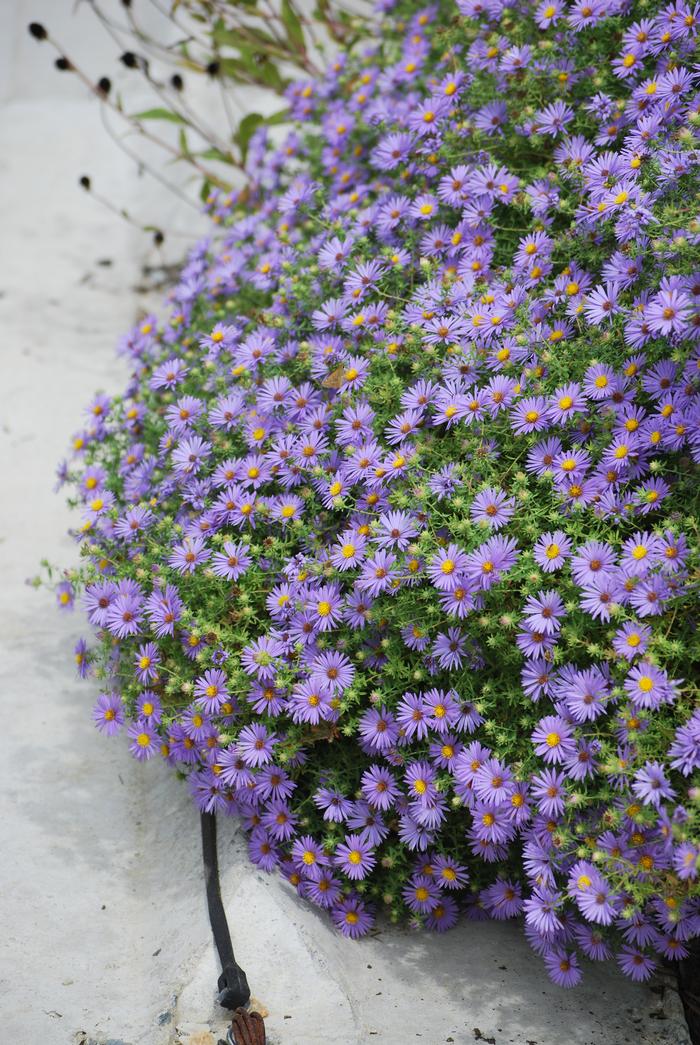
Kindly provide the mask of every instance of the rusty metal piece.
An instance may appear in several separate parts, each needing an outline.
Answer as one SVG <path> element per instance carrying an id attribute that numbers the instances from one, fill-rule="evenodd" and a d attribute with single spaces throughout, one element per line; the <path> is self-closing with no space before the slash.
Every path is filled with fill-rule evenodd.
<path id="1" fill-rule="evenodd" d="M 227 1042 L 231 1045 L 266 1045 L 266 1034 L 264 1020 L 258 1012 L 246 1010 L 242 1007 L 235 1010 L 232 1023 L 227 1035 Z"/>

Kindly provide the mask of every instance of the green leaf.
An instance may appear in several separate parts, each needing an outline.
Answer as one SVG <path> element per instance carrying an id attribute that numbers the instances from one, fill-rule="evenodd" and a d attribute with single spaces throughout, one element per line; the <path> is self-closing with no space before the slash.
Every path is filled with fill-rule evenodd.
<path id="1" fill-rule="evenodd" d="M 288 107 L 279 111 L 264 118 L 264 123 L 269 126 L 272 126 L 288 122 L 290 118 L 290 112 Z"/>
<path id="2" fill-rule="evenodd" d="M 264 117 L 258 113 L 254 112 L 246 115 L 240 122 L 236 132 L 235 139 L 240 148 L 244 163 L 246 158 L 248 146 L 251 138 L 258 126 L 265 122 Z"/>
<path id="3" fill-rule="evenodd" d="M 305 50 L 305 42 L 303 29 L 300 21 L 289 0 L 282 0 L 281 5 L 281 13 L 282 21 L 286 29 L 288 38 L 291 44 Z"/>
<path id="4" fill-rule="evenodd" d="M 199 194 L 201 201 L 205 203 L 212 189 L 211 183 L 208 178 L 205 178 L 202 183 Z"/>
<path id="5" fill-rule="evenodd" d="M 182 124 L 188 123 L 181 115 L 164 108 L 155 108 L 139 113 L 131 114 L 131 119 L 144 120 L 165 120 Z"/>

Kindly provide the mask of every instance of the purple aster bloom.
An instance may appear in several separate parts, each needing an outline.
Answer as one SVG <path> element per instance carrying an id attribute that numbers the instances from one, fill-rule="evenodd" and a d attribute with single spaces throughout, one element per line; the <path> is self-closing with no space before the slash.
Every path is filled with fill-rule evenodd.
<path id="1" fill-rule="evenodd" d="M 168 360 L 155 369 L 150 380 L 150 387 L 154 390 L 166 389 L 170 390 L 183 380 L 187 372 L 187 368 L 181 359 L 174 358 Z"/>
<path id="2" fill-rule="evenodd" d="M 453 627 L 448 629 L 447 633 L 439 633 L 432 647 L 432 655 L 436 657 L 441 668 L 448 670 L 460 667 L 464 661 L 466 641 L 459 628 Z"/>
<path id="3" fill-rule="evenodd" d="M 145 719 L 140 719 L 130 725 L 127 732 L 130 742 L 129 749 L 131 753 L 137 760 L 142 761 L 150 759 L 158 751 L 158 736 L 153 725 Z"/>
<path id="4" fill-rule="evenodd" d="M 533 553 L 535 560 L 546 573 L 553 572 L 562 567 L 571 550 L 571 542 L 564 532 L 560 530 L 543 533 L 533 548 Z"/>
<path id="5" fill-rule="evenodd" d="M 359 833 L 371 846 L 378 846 L 384 839 L 389 831 L 380 813 L 372 809 L 368 803 L 363 801 L 352 802 L 346 821 L 348 827 L 352 830 Z"/>
<path id="6" fill-rule="evenodd" d="M 320 675 L 304 682 L 295 685 L 288 705 L 293 721 L 300 723 L 306 723 L 317 725 L 320 721 L 329 719 L 333 717 L 333 691 L 327 681 Z"/>
<path id="7" fill-rule="evenodd" d="M 585 407 L 585 401 L 579 383 L 569 383 L 556 389 L 549 400 L 549 417 L 554 423 L 563 424 Z"/>
<path id="8" fill-rule="evenodd" d="M 508 801 L 515 790 L 515 786 L 510 769 L 497 759 L 489 757 L 479 768 L 473 776 L 473 790 L 480 801 L 489 806 L 501 806 L 504 802 Z"/>
<path id="9" fill-rule="evenodd" d="M 609 695 L 609 690 L 607 680 L 599 669 L 594 667 L 588 670 L 574 672 L 569 679 L 566 688 L 566 706 L 572 718 L 578 723 L 589 721 L 593 721 L 605 712 L 605 702 Z"/>
<path id="10" fill-rule="evenodd" d="M 597 577 L 612 572 L 616 565 L 616 556 L 608 544 L 597 541 L 590 541 L 578 548 L 571 561 L 571 569 L 573 577 L 579 585 L 591 584 Z"/>
<path id="11" fill-rule="evenodd" d="M 238 542 L 225 541 L 223 545 L 223 552 L 218 552 L 213 555 L 211 562 L 211 568 L 213 573 L 228 580 L 237 580 L 248 568 L 252 561 L 245 545 Z"/>
<path id="12" fill-rule="evenodd" d="M 379 710 L 372 708 L 363 713 L 359 721 L 358 727 L 360 735 L 372 751 L 385 751 L 394 746 L 399 736 L 398 726 L 394 717 L 386 708 L 383 707 Z"/>
<path id="13" fill-rule="evenodd" d="M 648 980 L 651 976 L 656 967 L 656 961 L 642 951 L 634 947 L 624 946 L 617 956 L 617 962 L 624 974 L 636 981 L 640 982 Z"/>
<path id="14" fill-rule="evenodd" d="M 459 910 L 457 904 L 454 899 L 443 894 L 438 903 L 432 910 L 425 915 L 425 926 L 432 931 L 441 932 L 447 931 L 455 926 L 458 920 Z"/>
<path id="15" fill-rule="evenodd" d="M 174 626 L 180 620 L 183 604 L 177 588 L 173 585 L 167 584 L 164 590 L 155 589 L 147 600 L 145 606 L 145 610 L 150 620 L 153 629 L 157 637 L 174 634 Z"/>
<path id="16" fill-rule="evenodd" d="M 76 669 L 79 677 L 83 679 L 89 676 L 90 670 L 90 660 L 87 641 L 81 637 L 76 643 L 74 647 L 74 661 L 76 665 Z"/>
<path id="17" fill-rule="evenodd" d="M 361 780 L 361 787 L 362 793 L 369 804 L 380 810 L 387 810 L 392 806 L 399 793 L 399 789 L 393 776 L 389 770 L 375 764 L 363 773 Z"/>
<path id="18" fill-rule="evenodd" d="M 647 577 L 633 589 L 629 597 L 629 603 L 640 617 L 658 616 L 663 613 L 665 600 L 669 597 L 671 590 L 662 576 L 655 575 Z"/>
<path id="19" fill-rule="evenodd" d="M 263 870 L 269 873 L 279 865 L 279 855 L 274 843 L 273 834 L 261 826 L 257 826 L 252 832 L 248 842 L 248 850 L 251 861 Z"/>
<path id="20" fill-rule="evenodd" d="M 334 788 L 320 787 L 313 797 L 313 805 L 323 810 L 323 820 L 331 820 L 335 823 L 343 823 L 352 808 L 352 803 L 350 799 L 345 797 L 342 791 L 338 791 Z"/>
<path id="21" fill-rule="evenodd" d="M 252 772 L 248 767 L 236 745 L 232 745 L 226 749 L 218 753 L 217 764 L 221 770 L 220 775 L 222 782 L 234 788 L 244 788 L 252 786 L 255 778 Z"/>
<path id="22" fill-rule="evenodd" d="M 451 544 L 446 548 L 440 548 L 430 562 L 427 568 L 427 574 L 434 586 L 440 590 L 451 591 L 456 587 L 460 580 L 460 576 L 464 571 L 468 563 L 468 557 L 456 544 Z"/>
<path id="23" fill-rule="evenodd" d="M 613 574 L 606 574 L 597 578 L 582 586 L 579 607 L 594 618 L 607 622 L 610 618 L 612 609 L 621 601 L 624 594 L 624 588 Z"/>
<path id="24" fill-rule="evenodd" d="M 674 741 L 669 749 L 670 766 L 678 770 L 688 777 L 695 769 L 700 768 L 700 710 L 694 712 L 685 724 L 676 730 Z"/>
<path id="25" fill-rule="evenodd" d="M 149 642 L 149 643 L 141 645 L 135 658 L 136 676 L 139 682 L 143 684 L 147 684 L 158 677 L 158 668 L 160 664 L 160 656 L 158 648 L 156 644 Z"/>
<path id="26" fill-rule="evenodd" d="M 342 601 L 340 597 L 340 589 L 335 585 L 325 585 L 318 588 L 308 600 L 308 608 L 312 615 L 316 627 L 322 631 L 332 630 L 336 625 L 341 615 Z"/>
<path id="27" fill-rule="evenodd" d="M 194 696 L 209 714 L 216 713 L 228 699 L 227 678 L 224 672 L 219 669 L 211 669 L 195 680 Z"/>
<path id="28" fill-rule="evenodd" d="M 491 529 L 498 530 L 508 522 L 515 510 L 515 499 L 507 495 L 504 491 L 489 487 L 479 493 L 475 498 L 470 509 L 470 516 L 474 522 L 478 523 L 482 522 L 488 525 Z"/>
<path id="29" fill-rule="evenodd" d="M 565 808 L 565 802 L 567 795 L 565 787 L 566 776 L 551 769 L 545 769 L 533 777 L 531 788 L 532 797 L 537 801 L 538 810 L 545 816 L 551 818 L 563 815 Z"/>
<path id="30" fill-rule="evenodd" d="M 595 326 L 611 320 L 619 310 L 618 301 L 620 290 L 619 284 L 613 281 L 608 281 L 605 286 L 599 285 L 585 297 L 583 308 L 585 317 L 588 322 Z"/>
<path id="31" fill-rule="evenodd" d="M 397 709 L 396 721 L 400 729 L 401 735 L 411 740 L 414 736 L 421 741 L 428 735 L 428 710 L 423 696 L 408 692 L 402 696 Z"/>
<path id="32" fill-rule="evenodd" d="M 128 510 L 126 514 L 117 521 L 114 528 L 115 535 L 128 542 L 134 540 L 145 530 L 150 526 L 154 518 L 153 513 L 150 509 L 138 506 Z"/>
<path id="33" fill-rule="evenodd" d="M 518 435 L 544 430 L 549 424 L 549 407 L 547 401 L 542 397 L 527 397 L 519 400 L 510 410 L 510 425 Z"/>
<path id="34" fill-rule="evenodd" d="M 429 763 L 424 761 L 417 761 L 410 764 L 405 770 L 404 778 L 410 798 L 425 805 L 431 804 L 437 794 L 437 789 L 435 785 L 435 771 Z"/>
<path id="35" fill-rule="evenodd" d="M 615 651 L 626 659 L 631 661 L 637 656 L 644 654 L 652 635 L 650 628 L 632 621 L 624 624 L 616 631 L 612 644 Z"/>
<path id="36" fill-rule="evenodd" d="M 278 741 L 275 733 L 270 734 L 262 724 L 254 723 L 245 727 L 241 730 L 237 739 L 238 752 L 248 766 L 258 767 L 272 761 L 274 748 Z"/>
<path id="37" fill-rule="evenodd" d="M 269 832 L 273 839 L 278 842 L 288 841 L 294 836 L 297 818 L 292 812 L 287 803 L 281 800 L 273 800 L 261 817 L 260 825 Z"/>
<path id="38" fill-rule="evenodd" d="M 499 807 L 477 802 L 473 810 L 473 826 L 469 835 L 477 839 L 491 843 L 504 843 L 510 840 L 514 833 L 510 813 L 510 803 L 505 803 Z"/>
<path id="39" fill-rule="evenodd" d="M 175 546 L 167 562 L 180 574 L 193 573 L 198 565 L 208 560 L 211 554 L 207 548 L 203 538 L 197 536 L 186 537 L 181 544 Z"/>
<path id="40" fill-rule="evenodd" d="M 275 660 L 283 655 L 284 648 L 281 642 L 270 637 L 262 636 L 245 647 L 241 654 L 241 664 L 245 672 L 250 675 L 256 676 L 261 680 L 273 679 L 277 672 Z"/>
<path id="41" fill-rule="evenodd" d="M 700 849 L 689 842 L 684 842 L 674 848 L 673 857 L 673 867 L 679 878 L 683 881 L 696 880 L 700 869 Z"/>
<path id="42" fill-rule="evenodd" d="M 423 695 L 425 712 L 429 727 L 441 735 L 457 725 L 460 715 L 460 707 L 457 696 L 452 690 L 446 692 L 436 688 L 432 688 Z"/>
<path id="43" fill-rule="evenodd" d="M 560 618 L 567 614 L 562 600 L 557 592 L 540 590 L 537 597 L 529 596 L 523 609 L 525 624 L 531 629 L 550 635 L 557 632 L 560 627 Z"/>
<path id="44" fill-rule="evenodd" d="M 671 786 L 665 774 L 662 766 L 657 762 L 647 761 L 644 766 L 635 773 L 632 785 L 632 789 L 636 796 L 646 805 L 651 805 L 658 809 L 662 799 L 669 799 L 675 796 L 676 792 Z"/>
<path id="45" fill-rule="evenodd" d="M 360 880 L 365 878 L 371 871 L 376 863 L 376 859 L 373 854 L 373 847 L 361 835 L 355 834 L 346 835 L 344 842 L 338 845 L 335 852 L 334 862 L 351 880 Z"/>
<path id="46" fill-rule="evenodd" d="M 545 716 L 539 722 L 531 736 L 535 751 L 539 755 L 548 763 L 561 763 L 567 757 L 573 754 L 575 750 L 575 744 L 572 726 L 559 716 Z"/>
<path id="47" fill-rule="evenodd" d="M 110 581 L 86 585 L 84 597 L 84 606 L 90 623 L 97 627 L 105 627 L 111 606 L 117 594 L 116 586 Z"/>
<path id="48" fill-rule="evenodd" d="M 135 594 L 118 594 L 108 610 L 106 622 L 107 629 L 119 639 L 139 633 L 141 629 L 142 615 L 142 597 Z"/>
<path id="49" fill-rule="evenodd" d="M 421 914 L 427 914 L 440 903 L 440 895 L 438 887 L 428 876 L 415 876 L 402 890 L 402 898 L 411 911 Z"/>
<path id="50" fill-rule="evenodd" d="M 72 611 L 74 607 L 75 591 L 73 586 L 70 581 L 63 581 L 56 585 L 55 592 L 57 605 L 62 610 Z"/>
<path id="51" fill-rule="evenodd" d="M 568 988 L 576 986 L 582 980 L 582 973 L 580 969 L 576 952 L 568 952 L 559 948 L 545 954 L 544 962 L 549 975 L 553 982 L 561 987 Z"/>
<path id="52" fill-rule="evenodd" d="M 366 538 L 352 530 L 346 530 L 339 538 L 331 553 L 331 561 L 335 568 L 344 571 L 351 569 L 361 564 L 365 556 Z"/>
<path id="53" fill-rule="evenodd" d="M 357 897 L 352 896 L 344 899 L 331 911 L 331 916 L 335 925 L 344 936 L 355 939 L 365 935 L 372 927 L 374 920 L 364 903 Z"/>
<path id="54" fill-rule="evenodd" d="M 467 556 L 465 573 L 481 583 L 482 588 L 486 590 L 499 580 L 501 575 L 512 567 L 518 558 L 517 543 L 514 539 L 494 536 L 482 544 L 478 549 Z"/>
<path id="55" fill-rule="evenodd" d="M 549 692 L 554 673 L 552 665 L 546 660 L 537 659 L 526 662 L 521 673 L 521 682 L 524 692 L 534 702 Z"/>
<path id="56" fill-rule="evenodd" d="M 540 886 L 534 890 L 532 896 L 526 899 L 523 904 L 526 923 L 542 935 L 550 936 L 560 931 L 564 927 L 559 914 L 564 895 L 545 886 Z"/>
<path id="57" fill-rule="evenodd" d="M 643 661 L 631 668 L 625 681 L 624 688 L 629 697 L 637 707 L 648 709 L 656 709 L 663 703 L 667 701 L 672 692 L 668 677 L 664 671 L 649 662 Z"/>
<path id="58" fill-rule="evenodd" d="M 436 881 L 440 889 L 456 890 L 464 887 L 470 879 L 466 868 L 455 860 L 448 856 L 440 854 L 434 858 L 433 863 Z"/>
<path id="59" fill-rule="evenodd" d="M 480 897 L 481 902 L 491 917 L 497 920 L 503 920 L 518 916 L 522 911 L 523 905 L 521 888 L 519 884 L 500 878 L 486 889 L 482 890 Z"/>
<path id="60" fill-rule="evenodd" d="M 159 698 L 153 691 L 145 690 L 139 696 L 137 703 L 137 709 L 138 717 L 146 720 L 154 724 L 160 723 L 162 716 L 162 706 Z"/>
<path id="61" fill-rule="evenodd" d="M 620 562 L 621 567 L 629 576 L 640 576 L 645 574 L 655 565 L 659 562 L 663 553 L 663 546 L 661 540 L 655 535 L 638 531 L 634 536 L 626 540 L 623 544 Z"/>
<path id="62" fill-rule="evenodd" d="M 93 710 L 92 716 L 98 730 L 108 736 L 116 735 L 124 722 L 123 706 L 120 695 L 114 693 L 108 694 L 104 693 L 99 696 Z"/>
<path id="63" fill-rule="evenodd" d="M 389 552 L 379 550 L 374 557 L 363 564 L 361 573 L 356 582 L 358 588 L 367 593 L 372 597 L 376 597 L 382 593 L 394 587 L 396 576 L 396 556 Z"/>

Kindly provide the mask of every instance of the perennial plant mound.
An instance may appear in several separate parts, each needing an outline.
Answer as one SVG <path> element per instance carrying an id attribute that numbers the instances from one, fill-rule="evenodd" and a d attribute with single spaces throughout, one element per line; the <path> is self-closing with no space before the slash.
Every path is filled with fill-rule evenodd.
<path id="1" fill-rule="evenodd" d="M 255 865 L 280 872 L 349 937 L 367 933 L 378 910 L 443 931 L 459 917 L 525 917 L 525 933 L 556 982 L 569 987 L 581 979 L 580 958 L 615 959 L 635 980 L 648 978 L 658 957 L 679 958 L 699 931 L 700 715 L 697 704 L 697 463 L 700 458 L 700 267 L 698 251 L 696 134 L 700 118 L 694 59 L 699 10 L 678 4 L 445 2 L 425 7 L 407 1 L 392 6 L 379 45 L 338 59 L 322 81 L 296 84 L 288 94 L 296 126 L 279 148 L 257 130 L 248 155 L 250 182 L 240 194 L 210 196 L 213 236 L 192 251 L 161 320 L 149 315 L 119 345 L 133 371 L 123 396 L 96 395 L 61 474 L 81 512 L 82 566 L 57 587 L 61 606 L 80 592 L 97 640 L 75 649 L 79 672 L 101 680 L 94 720 L 109 735 L 125 727 L 136 759 L 164 758 L 186 777 L 199 809 L 242 816 Z"/>

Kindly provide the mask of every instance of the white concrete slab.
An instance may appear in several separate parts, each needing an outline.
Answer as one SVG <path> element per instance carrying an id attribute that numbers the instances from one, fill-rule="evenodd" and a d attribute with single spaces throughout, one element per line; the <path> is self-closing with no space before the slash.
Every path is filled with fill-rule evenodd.
<path id="1" fill-rule="evenodd" d="M 119 388 L 123 373 L 112 352 L 117 337 L 134 319 L 141 300 L 134 291 L 147 243 L 80 193 L 74 178 L 85 164 L 98 165 L 106 187 L 137 203 L 144 186 L 129 164 L 104 145 L 93 106 L 79 98 L 24 98 L 16 94 L 0 111 L 0 699 L 0 788 L 3 836 L 0 865 L 0 1044 L 19 1045 L 166 1045 L 213 1042 L 225 1024 L 213 1001 L 217 971 L 201 876 L 197 815 L 184 788 L 163 765 L 136 765 L 122 744 L 97 735 L 89 718 L 95 687 L 74 678 L 71 645 L 85 630 L 79 614 L 60 616 L 48 594 L 25 586 L 42 556 L 64 565 L 75 561 L 75 549 L 64 535 L 70 515 L 52 491 L 54 467 L 94 388 Z M 499 1045 L 680 1045 L 687 1042 L 680 1021 L 649 1016 L 659 1009 L 659 995 L 622 978 L 613 968 L 590 967 L 583 989 L 565 993 L 552 986 L 515 925 L 468 923 L 442 938 L 392 930 L 358 943 L 343 941 L 283 883 L 251 868 L 233 822 L 221 827 L 222 886 L 237 951 L 255 993 L 267 1010 L 272 1045 L 355 1045 L 492 1041 Z"/>

